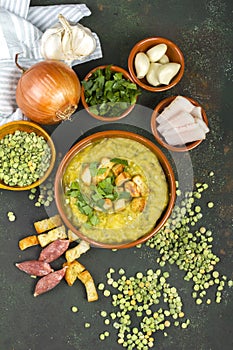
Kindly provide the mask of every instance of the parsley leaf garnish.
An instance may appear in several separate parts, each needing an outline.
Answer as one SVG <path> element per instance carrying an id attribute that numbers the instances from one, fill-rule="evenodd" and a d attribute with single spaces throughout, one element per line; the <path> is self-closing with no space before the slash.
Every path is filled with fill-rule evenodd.
<path id="1" fill-rule="evenodd" d="M 79 187 L 79 183 L 75 181 L 76 182 L 72 182 L 70 188 L 66 193 L 66 195 L 72 197 L 77 198 L 76 204 L 80 212 L 88 217 L 87 223 L 93 226 L 93 225 L 97 225 L 99 221 L 98 217 L 95 213 L 94 210 L 91 205 L 90 206 L 86 197 L 82 194 Z"/>

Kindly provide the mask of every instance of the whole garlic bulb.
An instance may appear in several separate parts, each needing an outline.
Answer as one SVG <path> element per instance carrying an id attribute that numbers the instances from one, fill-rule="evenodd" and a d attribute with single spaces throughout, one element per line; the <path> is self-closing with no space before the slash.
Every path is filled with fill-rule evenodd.
<path id="1" fill-rule="evenodd" d="M 41 52 L 42 56 L 46 59 L 52 59 L 63 60 L 66 62 L 71 64 L 74 60 L 79 59 L 77 60 L 83 59 L 91 54 L 95 50 L 96 46 L 96 41 L 90 29 L 79 24 L 71 25 L 63 15 L 59 14 L 58 18 L 60 22 L 45 31 L 41 39 Z"/>

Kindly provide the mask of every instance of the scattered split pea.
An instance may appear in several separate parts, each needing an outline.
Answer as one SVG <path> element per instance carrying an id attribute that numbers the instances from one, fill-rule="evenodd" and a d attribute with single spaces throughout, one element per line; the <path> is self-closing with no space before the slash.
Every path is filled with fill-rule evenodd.
<path id="1" fill-rule="evenodd" d="M 10 211 L 7 213 L 8 219 L 11 223 L 12 222 L 16 220 L 16 218 L 15 214 L 11 211 Z"/>

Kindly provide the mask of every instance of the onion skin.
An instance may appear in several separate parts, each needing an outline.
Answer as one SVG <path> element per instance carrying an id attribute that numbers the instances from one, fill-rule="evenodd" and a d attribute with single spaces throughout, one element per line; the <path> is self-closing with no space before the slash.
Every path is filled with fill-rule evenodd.
<path id="1" fill-rule="evenodd" d="M 24 115 L 33 121 L 42 124 L 56 124 L 64 120 L 70 119 L 71 115 L 76 111 L 80 99 L 81 89 L 80 82 L 74 70 L 64 63 L 57 60 L 46 60 L 37 63 L 24 72 L 18 82 L 16 92 L 16 101 L 18 106 L 22 111 Z"/>

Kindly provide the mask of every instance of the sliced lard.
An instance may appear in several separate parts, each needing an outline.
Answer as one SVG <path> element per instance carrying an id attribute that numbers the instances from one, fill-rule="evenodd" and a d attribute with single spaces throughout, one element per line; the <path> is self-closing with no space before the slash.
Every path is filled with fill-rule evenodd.
<path id="1" fill-rule="evenodd" d="M 200 127 L 198 123 L 193 123 L 195 124 L 188 124 L 188 125 L 172 129 L 169 130 L 163 134 L 163 136 L 168 144 L 175 146 L 178 145 L 183 145 L 187 143 L 199 140 L 205 139 L 205 134 L 204 130 Z"/>
<path id="2" fill-rule="evenodd" d="M 202 110 L 200 106 L 195 106 L 192 111 L 191 113 L 194 118 L 195 118 L 195 122 L 199 124 L 199 126 L 203 129 L 205 133 L 209 132 L 209 129 L 205 122 L 204 122 L 202 114 Z"/>
<path id="3" fill-rule="evenodd" d="M 191 112 L 192 116 L 199 119 L 203 119 L 202 114 L 202 108 L 199 106 L 195 106 Z"/>
<path id="4" fill-rule="evenodd" d="M 157 118 L 157 121 L 159 124 L 163 122 L 163 121 L 170 120 L 168 119 L 175 115 L 176 115 L 181 112 L 186 112 L 191 113 L 194 107 L 192 103 L 186 98 L 182 96 L 177 96 L 163 111 Z"/>
<path id="5" fill-rule="evenodd" d="M 168 119 L 170 120 L 163 121 L 157 128 L 157 129 L 161 134 L 165 132 L 170 129 L 177 127 L 184 126 L 188 124 L 192 124 L 195 122 L 194 118 L 190 113 L 182 111 L 176 115 L 175 115 Z"/>
<path id="6" fill-rule="evenodd" d="M 205 133 L 208 133 L 210 131 L 208 127 L 204 121 L 205 120 L 197 118 L 196 117 L 195 122 L 198 123 L 199 127 L 202 128 Z"/>

